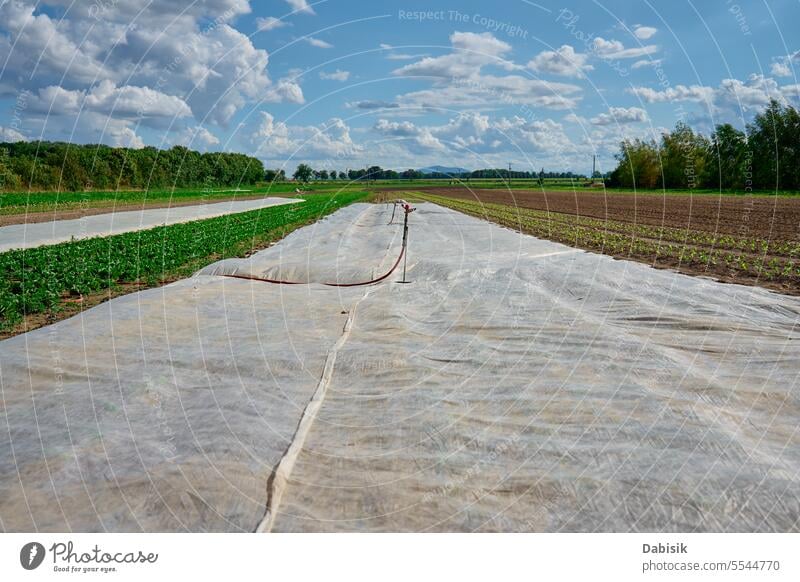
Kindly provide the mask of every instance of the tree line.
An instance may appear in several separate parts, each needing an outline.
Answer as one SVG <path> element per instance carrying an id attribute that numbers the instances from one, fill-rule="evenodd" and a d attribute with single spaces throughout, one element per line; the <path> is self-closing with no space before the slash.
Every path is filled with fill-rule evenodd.
<path id="1" fill-rule="evenodd" d="M 179 145 L 166 150 L 148 146 L 140 149 L 119 148 L 102 145 L 82 145 L 59 142 L 33 141 L 35 142 L 0 143 L 0 191 L 40 190 L 45 191 L 67 191 L 234 186 L 254 183 L 265 180 L 263 163 L 256 158 L 237 153 L 201 153 Z"/>
<path id="2" fill-rule="evenodd" d="M 542 168 L 541 172 L 511 171 L 507 169 L 484 169 L 461 173 L 423 172 L 413 169 L 408 169 L 400 172 L 375 166 L 362 169 L 350 169 L 346 171 L 326 170 L 316 170 L 307 164 L 300 163 L 292 176 L 294 180 L 302 182 L 325 180 L 347 180 L 352 181 L 438 179 L 458 179 L 462 180 L 479 179 L 552 179 L 556 178 L 567 179 L 584 179 L 585 176 L 571 172 L 546 172 Z M 285 171 L 267 169 L 266 174 L 266 181 L 281 181 L 286 179 Z"/>
<path id="3" fill-rule="evenodd" d="M 306 182 L 313 180 L 347 180 L 351 181 L 372 180 L 399 179 L 403 173 L 392 170 L 385 170 L 378 166 L 374 166 L 362 169 L 350 169 L 346 171 L 327 170 L 327 169 L 316 170 L 307 164 L 300 163 L 293 174 L 293 179 L 297 181 Z M 282 170 L 267 170 L 267 181 L 285 179 L 285 172 Z"/>
<path id="4" fill-rule="evenodd" d="M 635 188 L 757 190 L 800 190 L 800 113 L 793 107 L 773 100 L 742 132 L 729 124 L 719 124 L 708 138 L 680 121 L 673 131 L 664 133 L 659 141 L 636 139 L 623 141 L 616 157 L 618 164 L 606 181 L 612 187 Z M 138 149 L 41 141 L 0 144 L 0 191 L 40 190 L 47 191 L 66 191 L 234 186 L 286 180 L 285 170 L 265 170 L 261 161 L 244 153 L 201 153 L 179 145 L 166 150 L 149 147 Z M 458 179 L 582 179 L 586 177 L 572 172 L 514 171 L 504 168 L 484 169 L 461 173 L 425 173 L 412 169 L 398 172 L 378 166 L 342 171 L 312 168 L 301 163 L 292 176 L 296 181 L 327 180 L 368 181 L 379 180 Z"/>
<path id="5" fill-rule="evenodd" d="M 719 189 L 749 192 L 755 190 L 800 190 L 800 115 L 796 109 L 774 100 L 741 131 L 729 124 L 719 124 L 709 137 L 693 131 L 687 124 L 679 122 L 673 131 L 664 133 L 660 141 L 635 139 L 623 141 L 616 157 L 619 165 L 610 173 L 608 186 L 629 188 L 704 189 Z"/>

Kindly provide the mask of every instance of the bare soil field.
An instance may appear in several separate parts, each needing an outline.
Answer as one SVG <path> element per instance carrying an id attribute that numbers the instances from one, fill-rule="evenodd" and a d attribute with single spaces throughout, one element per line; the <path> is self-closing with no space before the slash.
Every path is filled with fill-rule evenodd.
<path id="1" fill-rule="evenodd" d="M 422 188 L 413 192 L 387 191 L 383 196 L 413 196 L 470 214 L 534 236 L 609 255 L 615 258 L 640 261 L 654 267 L 672 269 L 686 274 L 712 277 L 721 282 L 760 286 L 791 295 L 800 295 L 800 237 L 795 233 L 800 219 L 800 200 L 758 197 L 671 196 L 593 193 L 475 190 L 455 188 Z"/>
<path id="2" fill-rule="evenodd" d="M 425 188 L 412 188 L 416 191 L 465 200 L 513 205 L 523 208 L 640 224 L 697 230 L 773 240 L 792 241 L 800 240 L 800 198 L 693 195 L 669 195 L 622 193 L 560 191 L 480 189 L 429 187 Z"/>

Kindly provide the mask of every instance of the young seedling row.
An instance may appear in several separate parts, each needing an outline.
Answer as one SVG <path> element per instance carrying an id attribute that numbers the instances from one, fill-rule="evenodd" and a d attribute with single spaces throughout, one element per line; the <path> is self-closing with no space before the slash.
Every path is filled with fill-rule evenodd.
<path id="1" fill-rule="evenodd" d="M 800 292 L 800 244 L 790 241 L 773 241 L 683 229 L 660 227 L 545 212 L 500 204 L 461 200 L 424 193 L 414 193 L 415 197 L 438 204 L 543 238 L 621 258 L 629 258 L 659 266 L 674 267 L 696 274 L 707 274 L 731 281 L 751 282 L 755 279 L 760 284 L 787 292 Z"/>

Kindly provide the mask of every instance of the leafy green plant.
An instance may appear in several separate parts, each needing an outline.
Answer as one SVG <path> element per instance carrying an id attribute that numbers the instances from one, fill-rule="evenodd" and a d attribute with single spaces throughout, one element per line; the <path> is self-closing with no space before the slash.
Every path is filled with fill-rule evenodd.
<path id="1" fill-rule="evenodd" d="M 225 257 L 238 256 L 251 249 L 260 238 L 269 235 L 277 237 L 296 227 L 318 219 L 342 207 L 368 196 L 363 192 L 346 192 L 338 194 L 312 194 L 304 197 L 305 201 L 287 205 L 270 207 L 246 212 L 106 237 L 98 237 L 33 248 L 0 253 L 0 329 L 15 325 L 24 315 L 58 309 L 62 299 L 105 290 L 121 284 L 138 282 L 151 285 L 172 275 L 189 265 L 198 268 L 203 264 Z"/>

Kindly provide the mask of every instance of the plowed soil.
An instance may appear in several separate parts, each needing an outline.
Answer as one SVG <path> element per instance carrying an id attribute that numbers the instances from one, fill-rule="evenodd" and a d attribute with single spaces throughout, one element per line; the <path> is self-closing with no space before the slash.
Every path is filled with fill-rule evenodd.
<path id="1" fill-rule="evenodd" d="M 800 275 L 796 251 L 800 228 L 800 198 L 755 196 L 670 195 L 594 192 L 501 190 L 430 187 L 413 189 L 422 196 L 433 195 L 432 201 L 532 235 L 622 259 L 638 261 L 655 267 L 676 270 L 685 274 L 707 276 L 723 282 L 765 287 L 785 294 L 800 295 Z M 611 244 L 607 236 L 577 235 L 578 231 L 533 227 L 521 219 L 529 212 L 548 213 L 549 224 L 567 223 L 584 219 L 601 222 L 583 229 L 597 233 L 633 233 L 638 226 L 675 228 L 682 234 L 665 236 L 639 232 L 626 239 L 630 244 Z M 383 191 L 387 198 L 412 195 L 409 190 Z M 496 209 L 504 207 L 518 208 L 520 212 L 509 215 Z M 739 241 L 736 247 L 729 247 L 720 239 L 728 237 Z M 708 234 L 711 238 L 697 237 L 692 233 Z M 453 201 L 452 206 L 444 202 L 449 199 Z"/>
<path id="2" fill-rule="evenodd" d="M 467 200 L 513 205 L 524 208 L 641 224 L 682 228 L 772 240 L 793 241 L 800 239 L 800 198 L 753 196 L 670 195 L 623 193 L 596 191 L 579 192 L 554 190 L 546 191 L 453 188 L 431 187 L 413 189 L 421 192 Z"/>

